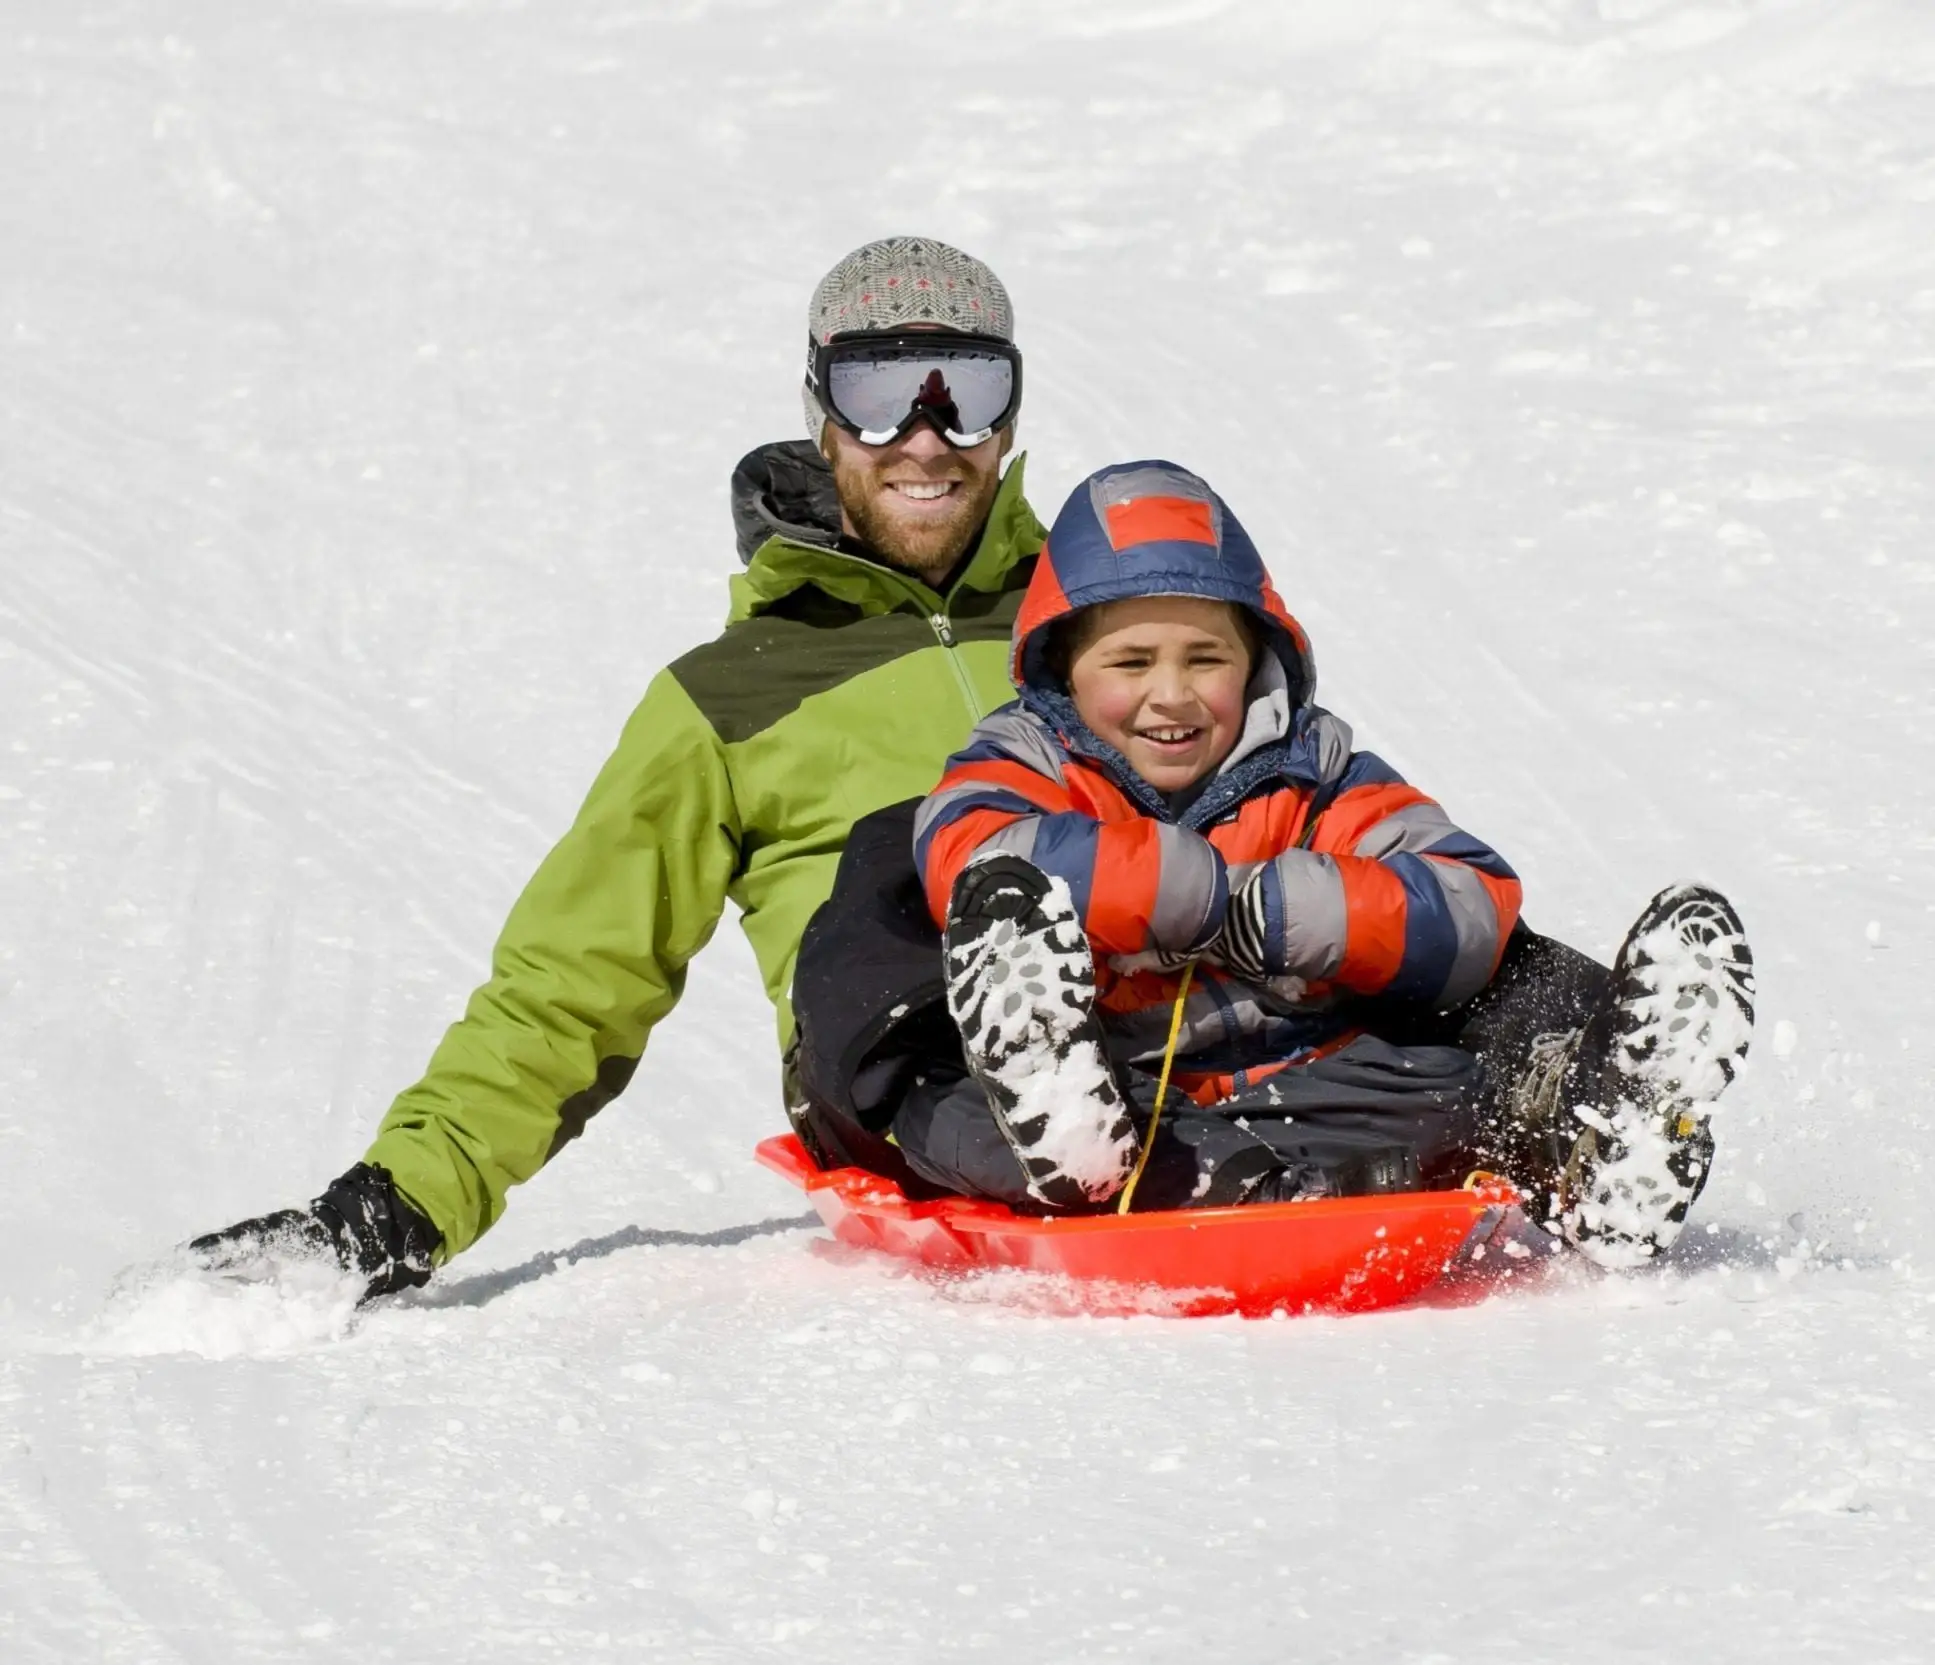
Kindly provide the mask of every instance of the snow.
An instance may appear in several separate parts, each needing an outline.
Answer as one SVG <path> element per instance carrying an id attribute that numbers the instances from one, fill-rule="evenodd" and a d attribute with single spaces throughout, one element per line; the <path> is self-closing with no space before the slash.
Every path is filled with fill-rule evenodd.
<path id="1" fill-rule="evenodd" d="M 1935 1632 L 1935 1287 L 1928 1191 L 1935 646 L 1929 435 L 1935 432 L 1935 37 L 1915 0 L 1077 0 L 892 6 L 871 0 L 75 7 L 13 0 L 0 27 L 0 1656 L 10 1661 L 1133 1659 L 1920 1659 Z M 781 1125 L 769 1021 L 744 944 L 722 930 L 627 1096 L 430 1289 L 341 1323 L 324 1295 L 257 1311 L 170 1282 L 110 1293 L 185 1236 L 312 1195 L 349 1161 L 458 1010 L 517 886 L 570 814 L 652 669 L 716 629 L 733 566 L 724 479 L 750 444 L 795 434 L 801 310 L 820 271 L 864 238 L 911 228 L 961 241 L 1007 277 L 1028 362 L 1030 496 L 1045 514 L 1093 466 L 1161 454 L 1200 471 L 1236 506 L 1315 642 L 1328 703 L 1522 871 L 1533 923 L 1605 957 L 1649 894 L 1699 874 L 1739 904 L 1757 953 L 1761 1041 L 1719 1115 L 1716 1178 L 1664 1270 L 1618 1278 L 1564 1266 L 1536 1290 L 1474 1306 L 1276 1323 L 1074 1314 L 1037 1280 L 938 1281 L 835 1253 L 749 1148 Z"/>
<path id="2" fill-rule="evenodd" d="M 137 1356 L 188 1353 L 206 1358 L 267 1357 L 304 1351 L 316 1344 L 339 1340 L 350 1332 L 367 1279 L 350 1276 L 330 1262 L 298 1259 L 276 1269 L 278 1274 L 252 1279 L 206 1277 L 170 1255 L 133 1269 L 116 1282 L 100 1315 L 83 1331 L 82 1348 L 90 1354 Z"/>

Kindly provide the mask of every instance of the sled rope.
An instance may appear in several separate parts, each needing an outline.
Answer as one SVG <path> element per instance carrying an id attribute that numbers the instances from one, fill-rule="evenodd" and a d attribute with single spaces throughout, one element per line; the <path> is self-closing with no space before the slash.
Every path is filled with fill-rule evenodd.
<path id="1" fill-rule="evenodd" d="M 1195 963 L 1192 957 L 1183 966 L 1173 1009 L 1160 1072 L 1155 1103 L 1139 1157 L 1118 1202 L 1117 1213 L 1129 1213 L 1134 1193 L 1148 1161 L 1165 1101 Z"/>

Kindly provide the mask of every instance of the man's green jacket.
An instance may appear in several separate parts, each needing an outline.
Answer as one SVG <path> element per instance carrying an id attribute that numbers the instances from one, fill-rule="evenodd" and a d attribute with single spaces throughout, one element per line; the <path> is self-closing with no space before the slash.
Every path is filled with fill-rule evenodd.
<path id="1" fill-rule="evenodd" d="M 574 822 L 515 903 L 493 954 L 491 975 L 440 1043 L 423 1078 L 396 1099 L 367 1154 L 441 1233 L 440 1261 L 466 1249 L 500 1217 L 509 1188 L 530 1178 L 629 1082 L 651 1030 L 679 1000 L 688 961 L 707 943 L 729 899 L 738 906 L 786 1045 L 793 1029 L 788 992 L 804 926 L 828 893 L 852 822 L 877 808 L 928 791 L 978 718 L 1011 699 L 1007 639 L 1044 532 L 1022 496 L 1022 458 L 1010 465 L 975 553 L 943 596 L 915 578 L 837 549 L 829 473 L 798 443 L 765 448 L 742 463 L 734 483 L 743 552 L 757 535 L 745 573 L 734 576 L 726 630 L 655 676 Z"/>

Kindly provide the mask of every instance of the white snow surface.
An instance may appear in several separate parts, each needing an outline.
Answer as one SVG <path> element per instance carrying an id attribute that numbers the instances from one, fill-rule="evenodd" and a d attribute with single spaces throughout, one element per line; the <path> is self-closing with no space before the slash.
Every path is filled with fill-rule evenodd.
<path id="1" fill-rule="evenodd" d="M 980 0 L 556 0 L 7 2 L 0 18 L 0 1659 L 39 1661 L 1621 1660 L 1926 1659 L 1935 1644 L 1935 1231 L 1928 1208 L 1935 857 L 1935 30 L 1920 0 Z M 802 309 L 817 275 L 856 242 L 909 229 L 963 242 L 1005 275 L 1028 356 L 1030 495 L 1046 515 L 1091 467 L 1156 454 L 1202 471 L 1240 512 L 1316 643 L 1328 703 L 1520 869 L 1533 923 L 1602 956 L 1661 883 L 1704 877 L 1738 902 L 1757 952 L 1762 1042 L 1716 1117 L 1717 1177 L 1664 1269 L 1622 1278 L 1580 1268 L 1487 1304 L 1275 1322 L 1083 1316 L 1037 1280 L 937 1280 L 815 1244 L 799 1199 L 749 1156 L 781 1124 L 769 1019 L 744 945 L 722 930 L 628 1094 L 430 1289 L 349 1319 L 324 1291 L 195 1291 L 151 1264 L 187 1235 L 310 1196 L 351 1160 L 461 1005 L 520 882 L 567 819 L 653 669 L 717 629 L 734 563 L 724 484 L 742 450 L 795 434 Z"/>

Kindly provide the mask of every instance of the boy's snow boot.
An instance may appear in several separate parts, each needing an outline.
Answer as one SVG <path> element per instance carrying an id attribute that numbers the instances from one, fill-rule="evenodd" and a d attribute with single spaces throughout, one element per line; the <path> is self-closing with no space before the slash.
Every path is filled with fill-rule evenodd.
<path id="1" fill-rule="evenodd" d="M 1112 1198 L 1126 1181 L 1137 1155 L 1136 1133 L 1107 1060 L 1101 1025 L 1094 1014 L 1093 956 L 1067 886 L 1016 856 L 1000 853 L 970 863 L 954 883 L 944 935 L 949 1007 L 961 1034 L 968 1068 L 986 1094 L 997 1125 L 1022 1164 L 1030 1194 L 1053 1209 L 1080 1209 Z"/>
<path id="2" fill-rule="evenodd" d="M 1673 1244 L 1710 1172 L 1714 1147 L 1707 1120 L 1714 1101 L 1732 1080 L 1752 1038 L 1754 981 L 1752 958 L 1739 917 L 1723 895 L 1704 886 L 1686 884 L 1659 893 L 1631 927 L 1614 963 L 1609 1004 L 1576 1033 L 1550 1037 L 1536 1047 L 1528 1092 L 1550 1094 L 1557 1223 L 1564 1237 L 1597 1265 L 1623 1269 L 1643 1264 Z"/>

